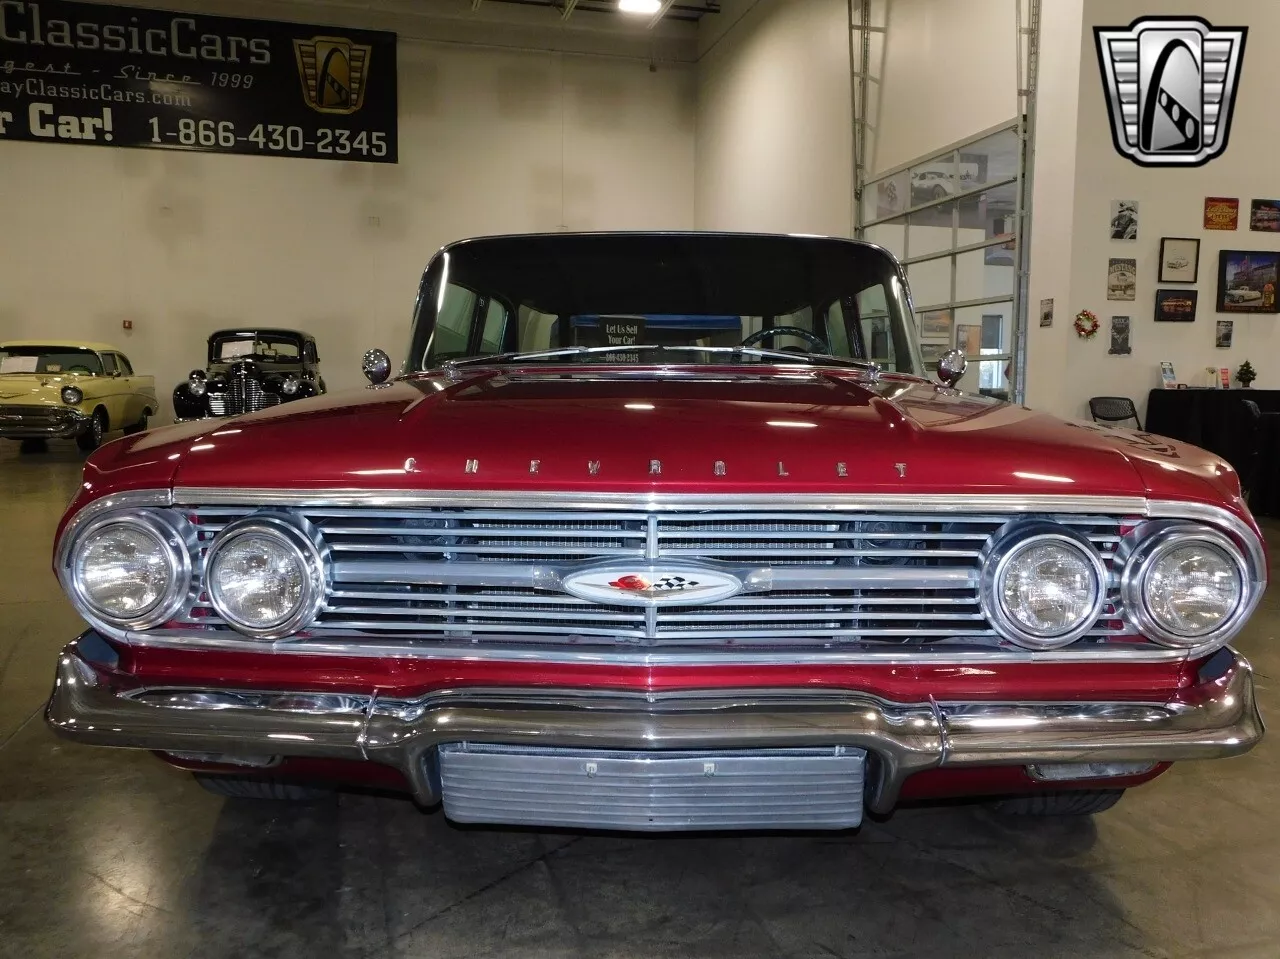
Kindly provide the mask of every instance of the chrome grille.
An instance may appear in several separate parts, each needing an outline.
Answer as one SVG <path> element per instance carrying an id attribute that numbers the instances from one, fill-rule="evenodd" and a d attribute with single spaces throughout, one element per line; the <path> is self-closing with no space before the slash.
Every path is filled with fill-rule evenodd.
<path id="1" fill-rule="evenodd" d="M 257 379 L 233 376 L 227 380 L 225 392 L 217 393 L 211 391 L 207 394 L 210 412 L 214 416 L 237 415 L 279 405 L 281 399 L 277 394 L 265 392 Z"/>
<path id="2" fill-rule="evenodd" d="M 70 415 L 70 410 L 53 406 L 41 405 L 0 405 L 0 419 L 21 419 L 25 425 L 51 427 L 59 426 Z"/>
<path id="3" fill-rule="evenodd" d="M 508 644 L 797 647 L 822 648 L 862 644 L 995 646 L 1002 643 L 983 617 L 978 600 L 979 555 L 990 537 L 1013 517 L 994 514 L 839 513 L 698 511 L 674 512 L 412 508 L 307 507 L 297 510 L 319 530 L 331 552 L 332 583 L 328 601 L 309 635 Z M 559 587 L 561 574 L 586 565 L 631 560 L 638 564 L 672 562 L 704 564 L 737 574 L 751 589 L 709 605 L 638 607 L 594 602 L 569 595 Z M 1121 520 L 1107 516 L 1055 515 L 1047 517 L 1079 530 L 1094 543 L 1109 566 L 1121 535 Z M 207 544 L 224 525 L 252 511 L 248 508 L 217 506 L 190 509 Z M 1091 634 L 1093 642 L 1124 633 L 1112 602 Z M 199 602 L 187 622 L 210 627 L 221 626 L 211 607 Z"/>

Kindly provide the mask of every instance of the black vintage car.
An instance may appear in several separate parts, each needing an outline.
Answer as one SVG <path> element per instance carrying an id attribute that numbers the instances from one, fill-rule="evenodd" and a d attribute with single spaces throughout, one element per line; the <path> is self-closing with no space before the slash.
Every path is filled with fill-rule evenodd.
<path id="1" fill-rule="evenodd" d="M 319 360 L 315 338 L 304 332 L 280 329 L 243 328 L 218 331 L 209 337 L 207 369 L 193 370 L 186 381 L 174 388 L 173 397 L 175 419 L 181 421 L 216 416 L 236 415 L 275 406 L 288 401 L 325 393 L 326 387 L 319 370 Z"/>

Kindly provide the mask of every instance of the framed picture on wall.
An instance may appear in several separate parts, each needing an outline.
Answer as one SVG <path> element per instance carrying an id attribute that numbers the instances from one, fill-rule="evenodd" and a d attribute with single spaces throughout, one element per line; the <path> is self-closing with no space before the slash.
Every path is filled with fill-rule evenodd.
<path id="1" fill-rule="evenodd" d="M 1165 237 L 1161 239 L 1159 283 L 1197 283 L 1200 240 L 1196 238 Z"/>
<path id="2" fill-rule="evenodd" d="M 1198 291 L 1177 289 L 1157 289 L 1155 301 L 1155 314 L 1154 319 L 1158 322 L 1194 322 L 1198 296 Z"/>
<path id="3" fill-rule="evenodd" d="M 1280 272 L 1280 251 L 1254 251 L 1222 250 L 1219 255 L 1219 265 L 1217 289 L 1217 311 L 1225 313 L 1255 313 L 1274 314 L 1278 312 L 1276 295 L 1277 277 Z"/>
<path id="4" fill-rule="evenodd" d="M 1233 231 L 1238 228 L 1239 208 L 1239 198 L 1206 197 L 1204 203 L 1204 216 L 1203 225 L 1205 230 L 1218 230 Z"/>
<path id="5" fill-rule="evenodd" d="M 961 324 L 956 327 L 956 348 L 969 357 L 980 356 L 982 347 L 982 327 L 978 325 L 969 325 Z"/>
<path id="6" fill-rule="evenodd" d="M 951 347 L 950 343 L 933 343 L 925 342 L 920 344 L 921 357 L 927 369 L 936 369 L 939 360 Z"/>
<path id="7" fill-rule="evenodd" d="M 953 321 L 950 310 L 938 310 L 920 313 L 920 334 L 922 338 L 931 338 L 945 339 L 949 342 L 952 336 Z"/>
<path id="8" fill-rule="evenodd" d="M 1234 321 L 1230 320 L 1216 320 L 1215 348 L 1231 348 L 1233 341 L 1233 333 Z"/>
<path id="9" fill-rule="evenodd" d="M 1280 232 L 1280 200 L 1255 199 L 1251 201 L 1250 231 L 1273 232 Z"/>

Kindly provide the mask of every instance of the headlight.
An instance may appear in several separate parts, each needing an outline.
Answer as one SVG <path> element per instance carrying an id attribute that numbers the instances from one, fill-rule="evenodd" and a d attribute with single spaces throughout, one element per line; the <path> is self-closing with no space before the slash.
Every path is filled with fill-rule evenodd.
<path id="1" fill-rule="evenodd" d="M 154 511 L 141 510 L 99 518 L 77 534 L 70 549 L 67 563 L 70 591 L 87 617 L 101 619 L 112 625 L 129 628 L 145 628 L 166 621 L 176 613 L 191 589 L 190 539 L 180 520 Z"/>
<path id="2" fill-rule="evenodd" d="M 285 378 L 281 388 L 284 393 L 290 395 L 296 394 L 299 390 L 300 382 L 297 378 L 291 375 Z"/>
<path id="3" fill-rule="evenodd" d="M 1082 637 L 1098 620 L 1105 600 L 1107 572 L 1097 551 L 1087 539 L 1066 527 L 1047 522 L 1015 523 L 995 539 L 985 552 L 981 593 L 982 609 L 995 630 L 1006 639 L 1026 648 L 1039 650 L 1063 647 Z"/>
<path id="4" fill-rule="evenodd" d="M 315 530 L 303 520 L 261 513 L 230 524 L 217 536 L 206 558 L 205 581 L 214 610 L 235 630 L 257 638 L 275 639 L 292 634 L 314 620 L 325 597 L 324 546 Z"/>
<path id="5" fill-rule="evenodd" d="M 71 386 L 66 386 L 61 389 L 61 398 L 65 405 L 78 405 L 83 401 L 84 395 L 82 390 L 77 387 Z"/>
<path id="6" fill-rule="evenodd" d="M 207 390 L 207 377 L 203 370 L 194 370 L 189 374 L 188 383 L 188 388 L 190 393 L 194 396 L 203 396 Z"/>
<path id="7" fill-rule="evenodd" d="M 1177 523 L 1153 523 L 1139 529 L 1121 548 L 1124 565 L 1121 588 L 1126 611 L 1141 633 L 1166 646 L 1189 648 L 1227 641 L 1247 614 L 1252 586 L 1245 557 L 1231 540 L 1210 527 Z"/>

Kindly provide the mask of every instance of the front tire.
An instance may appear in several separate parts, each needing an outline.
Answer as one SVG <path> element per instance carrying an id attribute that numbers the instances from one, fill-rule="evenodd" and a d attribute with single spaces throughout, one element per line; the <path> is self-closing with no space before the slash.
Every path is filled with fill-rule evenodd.
<path id="1" fill-rule="evenodd" d="M 1124 789 L 1047 792 L 998 800 L 990 805 L 996 813 L 1005 816 L 1084 816 L 1102 812 L 1114 806 L 1124 794 Z"/>
<path id="2" fill-rule="evenodd" d="M 230 798 L 301 802 L 314 802 L 332 795 L 331 790 L 275 780 L 248 776 L 218 775 L 194 773 L 194 777 L 201 787 L 213 794 Z"/>
<path id="3" fill-rule="evenodd" d="M 98 409 L 93 412 L 88 428 L 76 438 L 77 446 L 84 451 L 91 451 L 100 446 L 107 431 L 107 425 L 106 416 L 103 410 Z"/>

